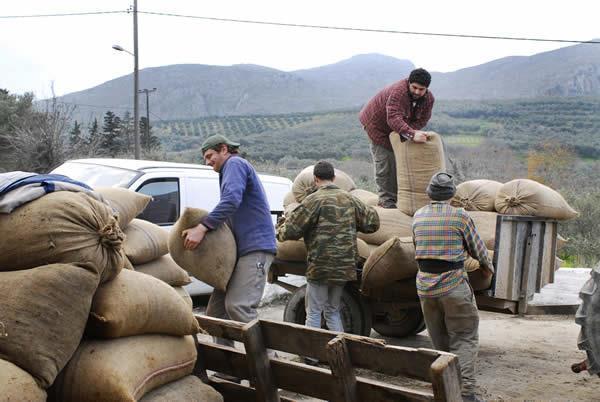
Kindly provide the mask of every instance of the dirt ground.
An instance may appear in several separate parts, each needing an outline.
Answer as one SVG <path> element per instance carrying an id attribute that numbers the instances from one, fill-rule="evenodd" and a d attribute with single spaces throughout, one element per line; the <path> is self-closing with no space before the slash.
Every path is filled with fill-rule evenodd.
<path id="1" fill-rule="evenodd" d="M 600 378 L 586 373 L 574 374 L 570 368 L 572 363 L 579 362 L 585 358 L 585 353 L 577 349 L 577 339 L 580 327 L 574 323 L 574 316 L 528 316 L 522 317 L 505 314 L 486 312 L 480 312 L 480 350 L 477 365 L 477 378 L 480 396 L 486 400 L 506 401 L 523 400 L 596 401 L 600 400 Z M 391 345 L 432 348 L 425 330 L 419 335 L 400 339 L 396 338 L 384 338 Z M 280 302 L 260 308 L 260 318 L 282 320 L 284 305 Z M 378 338 L 382 337 L 373 331 L 371 336 Z M 303 401 L 312 401 L 315 399 L 298 398 Z"/>

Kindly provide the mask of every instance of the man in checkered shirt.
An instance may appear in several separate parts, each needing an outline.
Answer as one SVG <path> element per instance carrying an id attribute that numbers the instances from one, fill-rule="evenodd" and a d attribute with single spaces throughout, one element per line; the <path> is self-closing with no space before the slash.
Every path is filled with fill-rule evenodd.
<path id="1" fill-rule="evenodd" d="M 465 401 L 479 401 L 475 393 L 475 374 L 474 365 L 478 350 L 478 311 L 474 295 L 464 268 L 464 262 L 468 255 L 479 261 L 480 267 L 486 275 L 492 275 L 494 271 L 484 243 L 478 234 L 472 219 L 464 209 L 452 207 L 449 203 L 456 191 L 452 176 L 444 172 L 439 172 L 433 176 L 426 190 L 432 202 L 419 210 L 414 214 L 413 231 L 417 261 L 419 268 L 416 281 L 417 290 L 429 335 L 435 348 L 456 354 L 460 363 L 462 382 L 462 393 Z"/>

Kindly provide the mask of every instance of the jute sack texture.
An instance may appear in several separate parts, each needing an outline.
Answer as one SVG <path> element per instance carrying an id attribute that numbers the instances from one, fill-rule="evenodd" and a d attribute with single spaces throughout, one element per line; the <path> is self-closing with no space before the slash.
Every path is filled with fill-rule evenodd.
<path id="1" fill-rule="evenodd" d="M 185 250 L 183 246 L 183 239 L 181 235 L 184 230 L 195 226 L 200 223 L 201 219 L 209 213 L 205 210 L 193 208 L 186 208 L 181 216 L 169 233 L 169 252 L 175 262 L 193 276 L 217 289 L 225 291 L 230 278 L 236 264 L 237 252 L 234 236 L 228 226 L 224 224 L 212 231 L 208 232 L 199 246 L 194 250 Z"/>
<path id="2" fill-rule="evenodd" d="M 371 206 L 375 206 L 378 205 L 379 199 L 378 195 L 372 192 L 366 190 L 360 189 L 355 189 L 349 192 L 360 200 L 367 205 Z"/>
<path id="3" fill-rule="evenodd" d="M 163 402 L 167 401 L 172 402 L 223 402 L 224 400 L 221 394 L 209 385 L 205 384 L 197 376 L 187 376 L 179 380 L 162 386 L 152 391 L 142 398 L 139 402 Z"/>
<path id="4" fill-rule="evenodd" d="M 124 236 L 110 207 L 91 198 L 84 193 L 65 191 L 58 191 L 44 196 L 20 207 L 9 214 L 0 214 L 0 257 L 0 271 L 7 271 L 32 268 L 53 263 L 72 263 L 87 262 L 92 263 L 102 282 L 112 279 L 124 266 L 123 255 L 121 249 Z"/>
<path id="5" fill-rule="evenodd" d="M 8 336 L 0 339 L 0 359 L 10 361 L 31 374 L 42 388 L 50 387 L 59 372 L 67 363 L 77 348 L 81 339 L 87 322 L 93 295 L 98 286 L 99 276 L 87 265 L 53 264 L 26 270 L 0 273 L 0 319 Z"/>
<path id="6" fill-rule="evenodd" d="M 296 177 L 293 182 L 292 191 L 297 202 L 301 202 L 308 195 L 316 190 L 314 183 L 314 177 L 313 173 L 314 165 L 311 165 L 302 170 Z M 356 186 L 352 178 L 341 170 L 335 169 L 335 175 L 334 184 L 340 188 L 347 191 L 355 190 Z"/>
<path id="7" fill-rule="evenodd" d="M 0 401 L 7 402 L 17 402 L 21 401 L 32 402 L 45 402 L 47 399 L 46 392 L 41 388 L 37 384 L 32 376 L 17 366 L 10 362 L 0 359 Z"/>
<path id="8" fill-rule="evenodd" d="M 281 242 L 277 241 L 276 244 L 277 250 L 276 254 L 276 258 L 282 260 L 286 261 L 305 262 L 307 258 L 307 250 L 305 244 L 303 240 L 286 240 L 288 241 Z"/>
<path id="9" fill-rule="evenodd" d="M 127 257 L 132 264 L 143 264 L 154 260 L 168 253 L 168 232 L 160 226 L 145 220 L 139 219 L 133 219 L 124 231 L 126 237 L 123 246 L 124 251 Z"/>
<path id="10" fill-rule="evenodd" d="M 504 184 L 499 190 L 495 202 L 495 208 L 497 212 L 504 214 L 516 215 L 537 216 L 551 218 L 559 220 L 566 220 L 574 218 L 578 216 L 578 212 L 571 208 L 564 198 L 556 191 L 544 185 L 532 180 L 526 179 L 516 179 Z"/>
<path id="11" fill-rule="evenodd" d="M 48 392 L 51 399 L 63 402 L 133 402 L 139 400 L 150 391 L 163 385 L 180 379 L 192 373 L 196 358 L 196 350 L 193 336 L 178 337 L 165 335 L 141 335 L 107 340 L 87 340 L 81 343 L 73 357 Z"/>
<path id="12" fill-rule="evenodd" d="M 297 201 L 293 192 L 291 191 L 290 191 L 284 196 L 283 203 L 284 209 L 287 209 L 287 206 L 293 203 L 297 203 Z"/>
<path id="13" fill-rule="evenodd" d="M 496 223 L 498 214 L 494 212 L 476 211 L 469 211 L 468 214 L 472 219 L 475 225 L 477 231 L 479 235 L 484 242 L 487 249 L 493 250 L 495 247 Z"/>
<path id="14" fill-rule="evenodd" d="M 415 249 L 412 237 L 392 237 L 381 245 L 371 253 L 364 266 L 361 287 L 363 289 L 376 288 L 380 288 L 392 282 L 415 277 L 418 267 L 415 258 Z"/>
<path id="15" fill-rule="evenodd" d="M 173 287 L 173 288 L 177 293 L 184 301 L 190 310 L 193 310 L 193 301 L 190 295 L 185 288 L 180 286 L 175 286 L 177 287 Z"/>
<path id="16" fill-rule="evenodd" d="M 399 210 L 407 215 L 412 216 L 417 210 L 430 202 L 426 189 L 431 177 L 436 173 L 446 169 L 443 145 L 441 138 L 437 133 L 429 132 L 430 136 L 429 140 L 425 143 L 416 143 L 412 141 L 401 142 L 399 134 L 393 131 L 389 137 L 395 157 L 396 163 L 398 192 L 397 195 L 397 206 Z"/>
<path id="17" fill-rule="evenodd" d="M 118 187 L 99 187 L 94 189 L 94 191 L 102 195 L 112 208 L 117 213 L 119 224 L 122 229 L 125 229 L 131 221 L 145 209 L 147 205 L 153 198 L 150 196 L 127 189 Z"/>
<path id="18" fill-rule="evenodd" d="M 475 291 L 485 290 L 490 288 L 492 280 L 492 276 L 485 276 L 480 268 L 480 265 L 478 261 L 470 257 L 465 260 L 465 269 L 468 273 L 469 281 L 471 285 Z M 488 257 L 492 262 L 494 253 L 492 250 L 488 250 Z"/>
<path id="19" fill-rule="evenodd" d="M 403 237 L 412 236 L 412 226 L 413 218 L 397 209 L 387 209 L 379 207 L 374 207 L 379 217 L 380 225 L 379 229 L 375 232 L 369 234 L 358 232 L 358 237 L 366 242 L 370 244 L 380 245 L 395 236 L 398 237 Z"/>
<path id="20" fill-rule="evenodd" d="M 361 289 L 361 293 L 373 300 L 384 302 L 393 302 L 403 300 L 418 300 L 418 297 L 416 287 L 416 279 L 414 277 L 398 281 L 391 281 L 381 287 L 375 288 L 369 288 Z"/>
<path id="21" fill-rule="evenodd" d="M 469 211 L 490 211 L 495 212 L 495 202 L 498 191 L 502 186 L 503 184 L 497 181 L 480 179 L 482 180 L 474 180 L 463 182 L 457 186 L 455 195 L 451 201 L 451 205 L 458 207 L 462 207 Z"/>
<path id="22" fill-rule="evenodd" d="M 93 337 L 106 338 L 115 338 L 136 335 L 148 334 L 187 335 L 195 334 L 200 330 L 197 322 L 184 299 L 170 286 L 156 278 L 136 271 L 124 270 L 113 280 L 99 287 L 93 299 L 86 333 Z"/>
<path id="23" fill-rule="evenodd" d="M 179 266 L 175 262 L 169 254 L 167 254 L 157 259 L 144 264 L 136 265 L 134 268 L 136 272 L 140 272 L 154 277 L 172 286 L 184 286 L 191 283 L 191 279 L 186 271 Z"/>

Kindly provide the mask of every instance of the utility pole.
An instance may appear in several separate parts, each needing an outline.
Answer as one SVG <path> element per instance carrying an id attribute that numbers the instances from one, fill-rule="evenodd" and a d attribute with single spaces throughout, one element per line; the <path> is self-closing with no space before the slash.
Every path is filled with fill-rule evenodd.
<path id="1" fill-rule="evenodd" d="M 134 48 L 133 54 L 134 58 L 134 143 L 135 159 L 140 159 L 140 149 L 139 126 L 139 106 L 138 101 L 139 85 L 138 42 L 137 2 L 137 0 L 134 0 L 133 5 L 133 14 Z"/>
<path id="2" fill-rule="evenodd" d="M 155 92 L 158 88 L 153 88 L 151 89 L 145 89 L 139 90 L 139 93 L 145 93 L 146 97 L 146 115 L 147 119 L 146 124 L 146 135 L 147 141 L 150 137 L 150 121 L 149 114 L 150 116 L 149 109 L 149 93 Z"/>

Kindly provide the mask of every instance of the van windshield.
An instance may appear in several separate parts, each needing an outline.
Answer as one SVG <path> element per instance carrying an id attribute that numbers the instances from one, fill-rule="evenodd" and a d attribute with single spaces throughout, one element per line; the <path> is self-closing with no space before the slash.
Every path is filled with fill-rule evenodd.
<path id="1" fill-rule="evenodd" d="M 52 173 L 60 174 L 82 182 L 94 188 L 99 187 L 127 187 L 131 181 L 139 175 L 139 172 L 114 167 L 110 167 L 101 165 L 71 162 L 66 162 L 52 171 Z"/>

